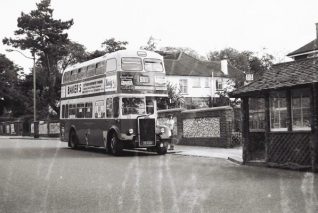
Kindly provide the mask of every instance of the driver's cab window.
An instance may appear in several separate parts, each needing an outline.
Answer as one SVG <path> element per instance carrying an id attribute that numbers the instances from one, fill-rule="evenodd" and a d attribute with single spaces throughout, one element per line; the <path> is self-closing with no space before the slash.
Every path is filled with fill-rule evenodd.
<path id="1" fill-rule="evenodd" d="M 155 101 L 153 98 L 147 97 L 146 100 L 146 113 L 149 114 L 155 114 L 155 104 L 156 106 Z"/>

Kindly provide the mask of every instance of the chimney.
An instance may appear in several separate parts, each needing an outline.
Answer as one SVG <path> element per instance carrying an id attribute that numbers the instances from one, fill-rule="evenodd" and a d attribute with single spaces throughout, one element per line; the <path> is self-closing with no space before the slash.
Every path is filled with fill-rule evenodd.
<path id="1" fill-rule="evenodd" d="M 225 74 L 223 75 L 228 75 L 228 64 L 227 59 L 223 59 L 222 61 L 221 59 L 221 71 Z"/>

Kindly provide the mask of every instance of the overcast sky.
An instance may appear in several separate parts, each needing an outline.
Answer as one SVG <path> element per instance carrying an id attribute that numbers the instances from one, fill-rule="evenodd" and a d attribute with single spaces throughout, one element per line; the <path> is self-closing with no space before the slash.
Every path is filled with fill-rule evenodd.
<path id="1" fill-rule="evenodd" d="M 230 47 L 240 50 L 250 50 L 258 53 L 263 50 L 276 56 L 278 59 L 314 39 L 316 35 L 315 25 L 318 21 L 318 0 L 205 0 L 91 0 L 87 1 L 73 0 L 51 0 L 51 6 L 54 10 L 54 18 L 65 20 L 74 19 L 74 24 L 68 32 L 71 40 L 81 43 L 90 51 L 101 49 L 101 43 L 106 39 L 113 37 L 117 40 L 129 41 L 128 48 L 137 48 L 146 44 L 150 36 L 159 39 L 158 48 L 165 46 L 190 47 L 205 57 L 209 51 L 219 50 Z M 0 38 L 11 37 L 17 28 L 17 19 L 22 11 L 27 13 L 36 8 L 35 4 L 41 0 L 1 0 L 0 18 L 1 22 Z M 7 47 L 0 43 L 0 53 L 5 54 L 17 64 L 25 68 L 30 68 L 33 62 L 24 58 L 15 53 L 4 52 Z M 24 54 L 30 54 L 26 50 Z"/>

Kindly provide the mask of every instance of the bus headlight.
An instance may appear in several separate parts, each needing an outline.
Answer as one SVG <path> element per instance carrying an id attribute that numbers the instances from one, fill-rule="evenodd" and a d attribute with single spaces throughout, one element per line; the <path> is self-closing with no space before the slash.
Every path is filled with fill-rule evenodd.
<path id="1" fill-rule="evenodd" d="M 165 133 L 165 128 L 162 127 L 160 130 L 160 131 L 162 134 Z"/>
<path id="2" fill-rule="evenodd" d="M 128 132 L 130 135 L 134 133 L 134 130 L 133 129 L 129 129 Z"/>

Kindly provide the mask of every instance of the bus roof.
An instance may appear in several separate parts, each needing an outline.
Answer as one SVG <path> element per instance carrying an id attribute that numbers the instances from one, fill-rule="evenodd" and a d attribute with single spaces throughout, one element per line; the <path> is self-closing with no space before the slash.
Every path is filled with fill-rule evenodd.
<path id="1" fill-rule="evenodd" d="M 82 67 L 88 66 L 94 64 L 95 64 L 101 61 L 104 61 L 110 58 L 132 57 L 152 58 L 157 58 L 163 60 L 163 57 L 159 54 L 155 52 L 151 51 L 143 50 L 120 50 L 115 52 L 103 55 L 103 56 L 90 60 L 80 63 L 75 64 L 68 67 L 64 70 L 64 73 L 67 72 L 78 69 Z"/>

